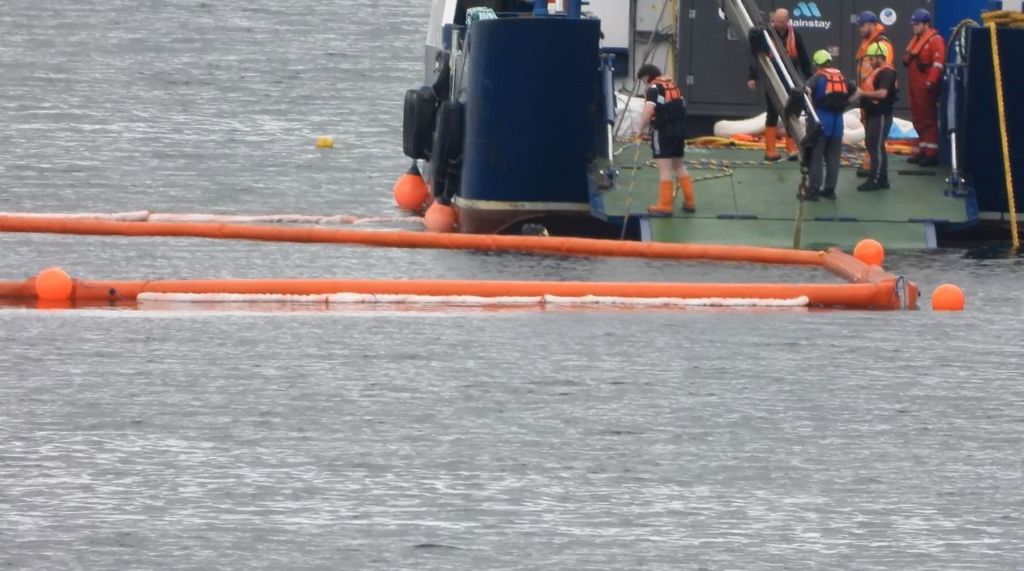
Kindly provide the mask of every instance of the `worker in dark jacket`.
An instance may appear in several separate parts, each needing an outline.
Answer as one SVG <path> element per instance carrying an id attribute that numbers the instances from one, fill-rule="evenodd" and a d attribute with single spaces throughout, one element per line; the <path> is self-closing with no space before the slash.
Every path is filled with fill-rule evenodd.
<path id="1" fill-rule="evenodd" d="M 880 44 L 886 51 L 888 64 L 892 65 L 895 52 L 894 45 L 885 32 L 886 28 L 875 13 L 871 11 L 864 11 L 858 17 L 857 24 L 861 37 L 861 41 L 855 57 L 857 69 L 856 82 L 860 86 L 874 71 L 871 58 L 867 56 L 867 49 L 874 44 Z M 859 177 L 870 177 L 870 156 L 866 151 L 863 156 L 861 165 L 857 171 Z M 862 112 L 861 122 L 866 124 L 866 117 Z"/>
<path id="2" fill-rule="evenodd" d="M 863 82 L 855 94 L 853 99 L 859 99 L 866 118 L 866 146 L 870 154 L 871 166 L 869 180 L 856 189 L 860 191 L 876 191 L 890 188 L 888 173 L 888 162 L 886 144 L 893 122 L 893 108 L 899 93 L 899 83 L 895 68 L 887 62 L 888 55 L 884 46 L 879 42 L 867 48 L 867 55 L 871 60 L 871 64 L 874 70 Z"/>
<path id="3" fill-rule="evenodd" d="M 798 84 L 802 85 L 804 78 L 809 77 L 813 72 L 810 58 L 802 38 L 791 23 L 789 11 L 780 7 L 771 14 L 771 26 L 783 42 L 786 53 L 792 62 L 795 68 L 803 77 L 795 78 Z M 779 161 L 781 157 L 776 150 L 776 143 L 778 135 L 777 129 L 779 121 L 779 114 L 772 103 L 771 99 L 766 94 L 767 108 L 767 116 L 765 126 L 765 161 Z M 757 65 L 751 67 L 747 85 L 752 91 L 757 88 L 758 76 Z M 787 140 L 787 152 L 794 157 L 797 150 L 796 143 L 791 138 Z"/>

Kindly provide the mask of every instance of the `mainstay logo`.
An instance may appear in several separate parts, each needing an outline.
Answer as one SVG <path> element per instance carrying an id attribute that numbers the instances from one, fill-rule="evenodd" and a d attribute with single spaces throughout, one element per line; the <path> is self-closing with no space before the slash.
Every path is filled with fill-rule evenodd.
<path id="1" fill-rule="evenodd" d="M 793 12 L 794 16 L 798 18 L 821 18 L 822 15 L 816 3 L 812 2 L 809 3 L 805 2 L 800 2 Z"/>
<path id="2" fill-rule="evenodd" d="M 829 30 L 832 25 L 832 21 L 823 18 L 823 15 L 815 2 L 799 2 L 792 12 L 793 16 L 792 23 L 794 27 L 803 28 L 814 28 L 818 29 Z"/>

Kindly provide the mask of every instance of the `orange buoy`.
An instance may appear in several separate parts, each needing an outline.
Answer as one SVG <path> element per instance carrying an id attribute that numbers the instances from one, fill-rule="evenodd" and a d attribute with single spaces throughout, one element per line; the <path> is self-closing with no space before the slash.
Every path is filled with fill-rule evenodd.
<path id="1" fill-rule="evenodd" d="M 42 270 L 36 277 L 35 281 L 36 297 L 42 301 L 64 301 L 70 299 L 73 288 L 73 282 L 71 278 L 65 271 L 58 267 L 53 267 Z"/>
<path id="2" fill-rule="evenodd" d="M 933 311 L 963 311 L 965 307 L 965 295 L 961 288 L 952 284 L 943 284 L 936 289 L 932 296 L 932 307 Z"/>
<path id="3" fill-rule="evenodd" d="M 430 196 L 429 191 L 418 168 L 414 163 L 407 172 L 402 175 L 396 182 L 393 189 L 393 193 L 394 199 L 397 205 L 404 210 L 418 212 L 423 210 Z"/>
<path id="4" fill-rule="evenodd" d="M 854 250 L 854 257 L 864 263 L 870 266 L 881 266 L 885 258 L 885 251 L 883 245 L 879 242 L 873 239 L 864 239 L 857 244 Z"/>
<path id="5" fill-rule="evenodd" d="M 443 204 L 438 201 L 434 201 L 427 210 L 424 217 L 424 223 L 427 231 L 437 233 L 447 233 L 454 232 L 457 221 L 456 211 L 452 206 Z"/>

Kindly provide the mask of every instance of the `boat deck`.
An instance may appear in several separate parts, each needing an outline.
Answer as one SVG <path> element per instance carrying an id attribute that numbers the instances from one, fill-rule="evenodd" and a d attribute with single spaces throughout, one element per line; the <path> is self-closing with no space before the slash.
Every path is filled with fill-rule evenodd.
<path id="1" fill-rule="evenodd" d="M 800 179 L 799 165 L 795 162 L 763 163 L 760 150 L 687 148 L 687 161 L 695 181 L 698 209 L 697 214 L 686 214 L 679 210 L 670 218 L 648 218 L 646 207 L 656 202 L 658 173 L 651 160 L 650 147 L 623 146 L 616 158 L 620 173 L 617 190 L 601 192 L 594 200 L 595 213 L 619 222 L 627 216 L 639 219 L 643 239 L 661 242 L 742 244 L 781 247 L 821 248 L 831 246 L 850 248 L 866 236 L 878 239 L 891 249 L 919 249 L 936 247 L 936 225 L 966 223 L 969 219 L 967 199 L 950 196 L 946 191 L 946 169 L 924 169 L 908 163 L 904 157 L 890 155 L 890 190 L 859 193 L 855 188 L 865 180 L 858 179 L 852 166 L 843 167 L 840 176 L 837 201 L 803 202 L 802 224 L 796 224 L 801 215 L 801 203 L 795 198 Z M 794 243 L 799 226 L 800 244 Z M 677 197 L 676 207 L 681 208 L 681 198 Z"/>

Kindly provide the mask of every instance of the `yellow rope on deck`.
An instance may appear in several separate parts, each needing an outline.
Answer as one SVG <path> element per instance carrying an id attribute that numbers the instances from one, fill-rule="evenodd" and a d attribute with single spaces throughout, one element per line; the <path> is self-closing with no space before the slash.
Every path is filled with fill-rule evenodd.
<path id="1" fill-rule="evenodd" d="M 1018 249 L 1020 244 L 1011 165 L 1004 90 L 998 41 L 997 26 L 994 22 L 987 24 L 990 30 L 992 55 L 994 69 L 995 87 L 999 120 L 1002 152 L 1011 229 L 1013 249 Z"/>

